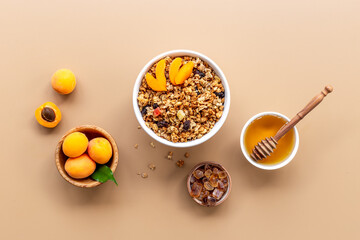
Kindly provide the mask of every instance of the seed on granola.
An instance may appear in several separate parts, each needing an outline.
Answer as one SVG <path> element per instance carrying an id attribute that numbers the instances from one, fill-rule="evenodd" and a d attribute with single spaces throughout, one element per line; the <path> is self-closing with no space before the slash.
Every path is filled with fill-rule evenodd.
<path id="1" fill-rule="evenodd" d="M 190 127 L 190 120 L 186 120 L 183 125 L 183 130 L 188 131 Z"/>
<path id="2" fill-rule="evenodd" d="M 148 176 L 149 175 L 145 172 L 141 173 L 141 175 L 142 178 L 147 178 Z"/>
<path id="3" fill-rule="evenodd" d="M 142 116 L 146 115 L 147 113 L 147 107 L 149 107 L 149 105 L 147 105 L 143 107 L 141 111 Z"/>
<path id="4" fill-rule="evenodd" d="M 155 144 L 152 142 L 150 143 L 151 147 L 155 148 Z"/>
<path id="5" fill-rule="evenodd" d="M 187 152 L 184 154 L 185 158 L 187 158 L 191 155 Z"/>
<path id="6" fill-rule="evenodd" d="M 164 120 L 157 122 L 158 127 L 168 127 L 168 123 Z"/>
<path id="7" fill-rule="evenodd" d="M 179 110 L 177 113 L 177 117 L 178 117 L 180 121 L 185 117 L 185 114 L 183 110 Z"/>
<path id="8" fill-rule="evenodd" d="M 182 167 L 184 165 L 184 161 L 182 160 L 178 160 L 176 163 L 176 164 L 178 167 Z"/>
<path id="9" fill-rule="evenodd" d="M 155 170 L 156 169 L 156 165 L 152 163 L 148 165 L 148 168 L 151 170 Z"/>
<path id="10" fill-rule="evenodd" d="M 225 92 L 215 92 L 215 95 L 222 99 L 223 98 L 225 97 Z"/>
<path id="11" fill-rule="evenodd" d="M 173 154 L 174 153 L 170 151 L 168 154 L 167 158 L 170 160 L 172 159 Z"/>
<path id="12" fill-rule="evenodd" d="M 138 148 L 138 144 L 135 144 L 134 147 L 136 150 Z"/>
<path id="13" fill-rule="evenodd" d="M 201 78 L 205 77 L 205 74 L 197 69 L 195 69 L 194 74 L 198 74 L 200 77 Z"/>

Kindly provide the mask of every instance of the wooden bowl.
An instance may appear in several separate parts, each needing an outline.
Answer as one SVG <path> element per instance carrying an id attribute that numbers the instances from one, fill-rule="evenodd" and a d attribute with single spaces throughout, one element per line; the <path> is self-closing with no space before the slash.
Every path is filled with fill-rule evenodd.
<path id="1" fill-rule="evenodd" d="M 220 164 L 214 162 L 206 161 L 207 162 L 202 162 L 194 166 L 190 171 L 187 178 L 187 187 L 190 197 L 197 203 L 203 206 L 210 207 L 214 207 L 219 205 L 225 201 L 228 197 L 230 193 L 231 189 L 231 178 L 229 172 Z M 205 204 L 201 201 L 194 197 L 191 197 L 190 192 L 191 194 L 191 185 L 190 180 L 192 175 L 194 171 L 201 167 L 202 167 L 207 164 L 211 166 L 219 168 L 221 170 L 226 172 L 228 179 L 228 185 L 227 190 L 224 194 L 221 199 L 216 202 L 215 205 L 210 206 Z"/>
<path id="2" fill-rule="evenodd" d="M 112 147 L 113 153 L 112 157 L 106 165 L 114 172 L 115 172 L 118 162 L 118 149 L 115 141 L 112 136 L 103 129 L 99 127 L 92 125 L 81 125 L 83 126 L 76 127 L 68 131 L 61 139 L 58 143 L 56 148 L 55 155 L 55 159 L 57 168 L 62 177 L 67 181 L 72 184 L 79 187 L 89 188 L 97 186 L 101 184 L 100 182 L 94 180 L 90 177 L 83 179 L 75 179 L 69 176 L 66 172 L 64 167 L 65 163 L 68 158 L 62 151 L 62 145 L 65 137 L 71 133 L 76 132 L 82 132 L 88 137 L 89 141 L 94 138 L 99 137 L 103 137 L 107 139 L 110 143 Z"/>

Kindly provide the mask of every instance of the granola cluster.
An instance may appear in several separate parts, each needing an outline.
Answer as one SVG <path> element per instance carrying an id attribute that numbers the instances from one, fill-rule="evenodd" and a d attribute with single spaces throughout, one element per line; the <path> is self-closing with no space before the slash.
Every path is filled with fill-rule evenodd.
<path id="1" fill-rule="evenodd" d="M 193 72 L 187 80 L 185 80 L 184 84 L 175 86 L 168 80 L 166 84 L 167 91 L 159 92 L 154 91 L 148 86 L 145 78 L 143 78 L 138 95 L 138 104 L 144 120 L 147 127 L 151 128 L 157 135 L 171 142 L 185 142 L 201 138 L 210 131 L 221 117 L 224 109 L 225 92 L 221 80 L 215 73 L 213 69 L 205 62 L 199 58 L 184 56 L 182 57 L 184 65 L 190 61 L 194 62 Z M 173 59 L 172 57 L 165 57 L 166 62 L 165 77 L 169 80 L 169 66 Z M 156 63 L 147 71 L 155 77 Z M 161 109 L 161 115 L 154 114 L 154 109 Z"/>

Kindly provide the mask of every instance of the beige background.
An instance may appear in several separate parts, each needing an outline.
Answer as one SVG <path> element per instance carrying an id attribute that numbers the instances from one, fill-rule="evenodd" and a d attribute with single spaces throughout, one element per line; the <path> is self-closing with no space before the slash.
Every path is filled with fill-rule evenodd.
<path id="1" fill-rule="evenodd" d="M 161 1 L 51 1 L 1 0 L 0 5 L 1 130 L 0 147 L 1 156 L 0 169 L 1 190 L 0 205 L 1 239 L 131 239 L 359 239 L 360 163 L 358 155 L 360 126 L 359 96 L 360 58 L 360 2 L 356 0 L 289 1 L 285 0 Z M 229 81 L 232 96 L 230 114 L 222 129 L 211 140 L 200 146 L 185 150 L 172 149 L 157 143 L 155 150 L 148 144 L 152 141 L 143 130 L 138 130 L 132 107 L 131 96 L 134 81 L 141 68 L 154 56 L 165 51 L 180 48 L 189 49 L 201 52 L 213 59 L 223 70 Z M 243 125 L 254 114 L 268 110 L 277 111 L 291 117 L 328 83 L 333 84 L 335 91 L 299 125 L 300 143 L 298 154 L 291 164 L 280 170 L 267 172 L 255 168 L 244 159 L 239 147 L 239 136 Z M 120 162 L 115 175 L 119 183 L 117 188 L 111 181 L 95 189 L 80 189 L 69 184 L 58 173 L 54 163 L 54 150 L 58 140 L 68 129 L 81 124 L 95 124 L 108 130 L 117 141 L 120 152 Z M 217 208 L 209 209 L 198 206 L 186 195 L 185 178 L 188 170 L 197 163 L 206 160 L 221 162 L 229 171 L 233 181 L 232 193 L 227 201 Z M 64 67 L 72 69 L 78 78 L 77 89 L 69 96 L 60 96 L 51 89 L 50 78 L 54 71 Z M 35 109 L 46 101 L 54 101 L 63 112 L 63 120 L 57 128 L 49 130 L 38 125 L 34 116 Z M 174 151 L 174 159 L 180 159 L 187 150 L 191 155 L 183 169 L 178 169 L 173 162 L 164 158 L 169 150 Z M 149 178 L 143 179 L 136 175 L 137 171 L 148 171 Z M 158 166 L 154 173 L 147 170 L 147 164 L 153 162 Z M 139 150 L 132 148 L 135 143 L 139 144 Z"/>

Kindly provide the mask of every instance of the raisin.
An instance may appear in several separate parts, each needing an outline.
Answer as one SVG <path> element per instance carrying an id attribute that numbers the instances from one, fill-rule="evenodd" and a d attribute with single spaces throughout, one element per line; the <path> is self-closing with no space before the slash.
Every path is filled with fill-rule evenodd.
<path id="1" fill-rule="evenodd" d="M 141 111 L 141 113 L 143 116 L 147 114 L 147 107 L 149 107 L 149 105 L 147 105 L 143 107 Z"/>
<path id="2" fill-rule="evenodd" d="M 166 121 L 162 120 L 162 121 L 157 122 L 158 127 L 168 127 L 168 123 Z"/>
<path id="3" fill-rule="evenodd" d="M 183 129 L 186 131 L 188 131 L 190 127 L 190 120 L 186 120 L 183 125 Z"/>
<path id="4" fill-rule="evenodd" d="M 153 104 L 153 109 L 155 109 L 159 107 L 160 106 L 156 103 Z"/>
<path id="5" fill-rule="evenodd" d="M 206 77 L 205 76 L 205 74 L 197 69 L 195 69 L 194 74 L 194 75 L 197 74 L 201 77 L 200 78 Z"/>
<path id="6" fill-rule="evenodd" d="M 215 95 L 222 99 L 223 98 L 225 97 L 225 92 L 215 92 Z"/>
<path id="7" fill-rule="evenodd" d="M 198 96 L 200 93 L 197 86 L 195 86 L 195 90 Z"/>

